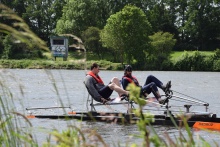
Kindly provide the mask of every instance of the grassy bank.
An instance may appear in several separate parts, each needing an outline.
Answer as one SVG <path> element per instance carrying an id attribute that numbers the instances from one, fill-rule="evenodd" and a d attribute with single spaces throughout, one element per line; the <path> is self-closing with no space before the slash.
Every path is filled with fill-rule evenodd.
<path id="1" fill-rule="evenodd" d="M 184 51 L 174 51 L 170 54 L 171 57 L 171 61 L 176 61 L 177 60 L 183 55 Z M 200 53 L 204 56 L 208 56 L 206 57 L 214 55 L 216 53 L 212 51 L 200 51 Z M 191 55 L 195 52 L 193 51 L 187 51 L 188 54 Z"/>
<path id="2" fill-rule="evenodd" d="M 69 52 L 68 56 L 67 61 L 63 61 L 63 58 L 56 58 L 52 57 L 50 52 L 45 52 L 44 55 L 45 58 L 43 59 L 29 60 L 31 59 L 13 60 L 0 60 L 0 68 L 18 68 L 25 69 L 23 68 L 30 69 L 80 69 L 85 70 L 83 69 L 88 69 L 92 62 L 96 62 L 100 65 L 102 69 L 107 70 L 122 70 L 124 66 L 120 64 L 122 63 L 113 63 L 109 61 L 103 60 L 99 60 L 97 56 L 95 56 L 95 54 L 88 53 L 86 54 L 82 52 Z M 179 52 L 172 52 L 170 55 L 170 59 L 174 66 L 178 61 L 185 62 L 190 62 L 192 61 L 187 61 L 183 56 L 187 52 L 181 51 L 183 52 L 177 51 Z M 207 58 L 212 56 L 216 53 L 212 52 L 208 52 L 202 51 L 204 52 L 199 52 L 202 59 L 203 59 L 203 57 Z M 188 56 L 193 55 L 196 53 L 193 51 L 187 51 Z M 178 70 L 174 68 L 174 69 L 170 67 L 170 70 Z M 193 66 L 196 63 L 192 63 Z M 201 63 L 200 61 L 198 64 Z M 218 67 L 217 70 L 215 71 L 218 71 Z M 212 71 L 211 68 L 210 71 Z M 206 71 L 208 70 L 203 70 Z"/>
<path id="3" fill-rule="evenodd" d="M 97 62 L 103 70 L 118 70 L 123 69 L 122 65 L 119 63 L 114 63 L 107 61 L 102 60 L 98 61 L 89 61 L 85 62 L 84 60 L 78 60 L 64 61 L 60 60 L 56 61 L 52 60 L 0 60 L 0 68 L 8 68 L 15 69 L 13 68 L 28 69 L 79 69 L 77 70 L 82 69 L 80 70 L 88 69 L 90 64 L 93 62 Z"/>

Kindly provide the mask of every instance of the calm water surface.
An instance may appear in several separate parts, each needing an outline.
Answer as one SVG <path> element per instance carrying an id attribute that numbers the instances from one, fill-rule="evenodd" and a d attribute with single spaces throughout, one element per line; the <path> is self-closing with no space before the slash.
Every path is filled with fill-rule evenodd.
<path id="1" fill-rule="evenodd" d="M 42 107 L 61 106 L 61 102 L 65 106 L 71 106 L 71 108 L 77 111 L 86 111 L 86 99 L 88 95 L 83 82 L 86 72 L 83 70 L 63 70 L 19 69 L 8 69 L 6 70 L 2 70 L 1 80 L 5 82 L 5 83 L 13 94 L 14 108 L 11 109 L 25 114 L 29 113 L 24 109 L 32 107 Z M 141 85 L 143 85 L 148 74 L 151 74 L 159 78 L 162 82 L 166 83 L 169 79 L 172 81 L 172 88 L 173 90 L 209 103 L 210 104 L 209 111 L 215 113 L 220 117 L 220 109 L 219 111 L 220 103 L 220 73 L 216 72 L 172 72 L 150 71 L 134 71 L 133 74 L 138 78 Z M 80 122 L 76 120 L 65 121 L 63 120 L 37 119 L 30 119 L 31 123 L 33 124 L 35 135 L 40 145 L 46 141 L 45 132 L 43 130 L 57 129 L 62 130 L 66 129 L 68 125 L 73 124 L 80 126 L 84 129 L 90 128 L 92 129 L 96 128 L 98 133 L 103 137 L 106 142 L 112 146 L 120 142 L 122 146 L 126 144 L 130 144 L 133 142 L 140 144 L 141 140 L 131 135 L 139 133 L 136 125 L 125 125 L 111 124 L 96 122 Z M 194 136 L 199 135 L 212 144 L 214 140 L 220 145 L 220 136 L 219 132 L 210 133 L 205 131 L 194 131 Z M 101 71 L 100 75 L 105 83 L 108 83 L 113 76 L 121 78 L 123 74 L 123 71 Z M 154 126 L 154 128 L 162 138 L 164 136 L 163 132 L 167 131 L 172 138 L 178 135 L 178 130 L 172 127 Z M 64 114 L 63 110 L 53 110 L 49 110 L 31 111 L 31 113 L 44 114 Z M 123 106 L 115 106 L 110 109 L 106 107 L 101 107 L 97 110 L 104 111 L 115 111 L 126 112 L 126 108 Z M 205 107 L 192 107 L 191 111 L 205 111 Z M 170 105 L 184 105 L 175 100 L 171 100 Z M 184 107 L 180 107 L 176 109 L 185 111 Z M 163 111 L 154 111 L 154 113 L 163 113 Z M 113 97 L 117 97 L 117 94 L 113 92 Z M 155 110 L 159 110 L 159 108 L 152 108 Z"/>

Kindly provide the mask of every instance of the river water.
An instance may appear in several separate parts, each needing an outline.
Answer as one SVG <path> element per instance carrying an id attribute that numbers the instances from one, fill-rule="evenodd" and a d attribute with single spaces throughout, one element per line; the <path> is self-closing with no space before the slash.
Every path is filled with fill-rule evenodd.
<path id="1" fill-rule="evenodd" d="M 37 114 L 61 114 L 65 113 L 61 109 L 37 110 L 26 111 L 25 108 L 42 107 L 62 106 L 69 106 L 76 111 L 87 111 L 86 105 L 86 101 L 88 94 L 83 83 L 86 71 L 82 70 L 54 70 L 32 69 L 5 69 L 1 71 L 1 81 L 5 83 L 12 94 L 14 104 L 11 109 L 12 110 L 26 114 L 30 113 Z M 133 74 L 138 78 L 141 85 L 143 85 L 147 76 L 151 74 L 159 78 L 162 82 L 166 83 L 168 80 L 172 80 L 172 90 L 179 92 L 175 95 L 182 94 L 210 103 L 209 112 L 216 113 L 219 118 L 220 116 L 220 73 L 216 72 L 197 72 L 155 71 L 133 71 Z M 119 142 L 121 146 L 129 145 L 133 142 L 139 144 L 142 140 L 132 135 L 140 134 L 136 125 L 127 125 L 111 124 L 99 122 L 80 122 L 77 120 L 68 120 L 70 121 L 62 120 L 38 119 L 30 119 L 34 129 L 33 130 L 39 144 L 42 145 L 48 135 L 45 130 L 57 129 L 61 131 L 66 129 L 68 125 L 73 124 L 82 127 L 82 129 L 96 129 L 98 133 L 102 136 L 105 142 L 110 146 L 118 145 Z M 211 132 L 203 131 L 194 131 L 194 137 L 199 135 L 212 145 L 215 140 L 220 146 L 220 135 L 218 131 Z M 168 132 L 171 138 L 178 137 L 178 131 L 175 127 L 157 126 L 153 127 L 160 136 L 160 137 L 164 137 L 164 132 Z M 108 83 L 113 76 L 121 78 L 123 74 L 123 71 L 101 71 L 100 75 L 105 83 Z M 115 111 L 126 112 L 126 108 L 122 106 L 114 106 L 110 108 L 104 107 L 97 108 L 101 111 Z M 191 111 L 205 111 L 204 107 L 198 107 L 192 106 Z M 174 106 L 181 105 L 177 100 L 170 100 L 170 104 Z M 178 110 L 186 111 L 183 107 L 179 107 Z M 163 111 L 153 111 L 153 113 L 163 113 Z M 117 93 L 113 93 L 112 97 L 116 97 Z"/>

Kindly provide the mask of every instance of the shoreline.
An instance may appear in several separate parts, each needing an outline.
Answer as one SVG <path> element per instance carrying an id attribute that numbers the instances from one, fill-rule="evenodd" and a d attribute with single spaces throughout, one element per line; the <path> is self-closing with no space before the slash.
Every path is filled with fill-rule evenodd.
<path id="1" fill-rule="evenodd" d="M 85 70 L 85 69 L 89 70 L 90 66 L 93 62 L 95 62 L 99 64 L 101 69 L 104 70 L 112 70 L 110 71 L 124 70 L 124 65 L 123 65 L 120 63 L 114 63 L 109 61 L 103 60 L 96 61 L 94 60 L 87 61 L 85 60 L 81 60 L 59 61 L 42 59 L 32 60 L 28 59 L 16 60 L 7 60 L 1 59 L 0 62 L 0 69 L 60 69 L 73 70 L 71 69 L 80 70 Z M 163 71 L 180 71 L 205 72 L 219 72 L 218 70 L 214 71 L 215 70 L 194 70 L 190 69 L 192 70 L 160 70 Z M 136 68 L 136 71 L 148 71 L 146 70 L 137 70 Z M 151 71 L 158 71 L 156 70 L 148 70 Z"/>

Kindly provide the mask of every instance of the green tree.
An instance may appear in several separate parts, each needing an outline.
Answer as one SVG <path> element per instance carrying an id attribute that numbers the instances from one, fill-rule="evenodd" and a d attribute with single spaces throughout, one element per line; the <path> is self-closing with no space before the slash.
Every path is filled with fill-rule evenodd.
<path id="1" fill-rule="evenodd" d="M 177 40 L 178 44 L 177 48 L 180 49 L 184 49 L 184 50 L 188 48 L 187 43 L 188 45 L 188 43 L 187 39 L 188 41 L 189 36 L 186 35 L 183 28 L 187 20 L 187 13 L 188 5 L 188 1 L 184 0 L 178 0 L 176 3 L 176 10 L 175 15 L 177 15 L 177 17 L 175 23 L 178 29 L 178 37 L 179 35 L 178 40 L 179 38 L 178 42 Z"/>
<path id="2" fill-rule="evenodd" d="M 5 5 L 9 7 L 10 9 L 14 10 L 17 14 L 17 15 L 21 17 L 24 12 L 25 14 L 25 10 L 26 4 L 25 6 L 26 0 L 0 0 L 0 3 Z"/>
<path id="3" fill-rule="evenodd" d="M 14 46 L 12 41 L 12 37 L 9 35 L 7 35 L 3 41 L 4 51 L 3 49 L 2 57 L 1 58 L 5 59 L 9 59 L 11 56 L 14 49 Z"/>
<path id="4" fill-rule="evenodd" d="M 17 13 L 17 15 L 21 17 L 22 15 L 25 11 L 25 5 L 24 3 L 26 2 L 21 2 L 25 0 L 0 0 L 0 4 L 2 4 L 6 6 Z M 5 19 L 4 17 L 0 17 L 0 21 L 1 23 L 10 25 L 14 23 L 14 21 L 10 19 Z"/>
<path id="5" fill-rule="evenodd" d="M 162 1 L 158 3 L 155 4 L 150 10 L 146 12 L 147 18 L 148 18 L 150 23 L 155 27 L 153 27 L 153 31 L 156 32 L 162 31 L 165 32 L 169 32 L 173 34 L 175 34 L 175 36 L 178 36 L 178 32 L 176 27 L 175 24 L 176 17 L 175 12 L 175 4 L 171 1 L 173 0 L 167 0 L 166 2 Z"/>
<path id="6" fill-rule="evenodd" d="M 29 25 L 34 32 L 41 38 L 46 41 L 49 41 L 49 36 L 54 33 L 53 31 L 55 28 L 57 20 L 61 17 L 62 13 L 62 8 L 65 3 L 65 1 L 59 0 L 46 0 L 48 1 L 42 0 L 25 0 L 26 8 L 25 6 L 26 12 L 22 13 L 22 16 L 24 19 Z"/>
<path id="7" fill-rule="evenodd" d="M 16 43 L 19 41 L 13 41 L 16 39 L 13 36 L 9 35 L 7 35 L 3 41 L 3 52 L 1 58 L 4 59 L 21 59 L 25 58 L 26 59 L 30 59 L 43 58 L 42 52 L 41 52 L 39 47 L 37 45 L 33 44 L 31 47 L 27 45 L 24 43 Z"/>
<path id="8" fill-rule="evenodd" d="M 126 6 L 120 11 L 115 14 L 110 16 L 110 17 L 107 21 L 106 25 L 101 33 L 101 39 L 104 46 L 112 49 L 115 51 L 116 55 L 123 65 L 124 59 L 123 57 L 125 57 L 125 61 L 130 64 L 135 62 L 133 61 L 135 61 L 140 65 L 144 63 L 145 57 L 145 52 L 148 47 L 149 43 L 148 44 L 149 40 L 148 34 L 149 35 L 151 31 L 151 26 L 147 19 L 146 20 L 146 16 L 143 11 L 135 6 L 127 5 L 129 6 Z"/>
<path id="9" fill-rule="evenodd" d="M 84 41 L 85 39 L 84 44 L 87 50 L 88 51 L 92 52 L 98 55 L 100 59 L 103 59 L 103 55 L 104 51 L 101 44 L 100 39 L 100 32 L 99 28 L 95 27 L 89 27 L 85 32 L 84 30 L 82 37 Z"/>
<path id="10" fill-rule="evenodd" d="M 81 36 L 81 33 L 87 29 L 89 27 L 94 26 L 100 29 L 101 29 L 105 26 L 106 22 L 106 21 L 110 16 L 110 15 L 114 14 L 122 9 L 125 5 L 130 4 L 135 5 L 144 9 L 144 5 L 145 6 L 147 2 L 143 1 L 136 1 L 130 0 L 126 1 L 122 0 L 92 0 L 69 0 L 65 6 L 63 10 L 63 14 L 61 18 L 59 20 L 56 27 L 56 32 L 61 34 L 66 33 L 70 33 L 78 35 L 76 36 Z"/>
<path id="11" fill-rule="evenodd" d="M 161 70 L 164 64 L 169 60 L 169 56 L 176 42 L 176 39 L 173 39 L 173 35 L 167 32 L 158 32 L 153 35 L 150 36 L 151 42 L 151 48 L 149 48 L 148 53 L 149 53 L 148 58 L 148 62 L 150 66 L 151 69 Z"/>
<path id="12" fill-rule="evenodd" d="M 80 37 L 81 37 L 82 32 L 86 30 L 88 27 L 93 26 L 100 28 L 104 27 L 105 22 L 108 17 L 106 10 L 109 10 L 105 7 L 104 3 L 105 4 L 103 0 L 69 0 L 63 9 L 63 13 L 62 17 L 58 20 L 56 27 L 56 32 L 59 34 L 63 34 L 67 33 L 74 34 Z"/>
<path id="13" fill-rule="evenodd" d="M 209 48 L 215 49 L 219 46 L 215 46 L 218 44 L 219 40 L 220 29 L 219 25 L 220 19 L 220 2 L 218 1 L 213 0 L 209 0 L 203 1 L 205 0 L 199 0 L 195 1 L 193 0 L 189 0 L 189 5 L 187 13 L 187 18 L 188 18 L 184 26 L 183 27 L 184 32 L 186 33 L 185 36 L 189 36 L 189 38 L 188 42 L 191 42 L 192 46 L 194 46 L 194 49 L 202 50 L 206 50 Z M 212 45 L 215 44 L 214 46 Z"/>
<path id="14" fill-rule="evenodd" d="M 46 45 L 44 41 L 43 41 L 34 34 L 29 28 L 29 27 L 24 21 L 21 17 L 17 16 L 17 14 L 6 6 L 1 4 L 0 5 L 0 18 L 4 20 L 9 20 L 14 23 L 5 24 L 1 22 L 0 23 L 0 29 L 2 44 L 4 48 L 2 52 L 3 52 L 3 58 L 9 59 L 10 58 L 14 56 L 18 53 L 23 53 L 23 49 L 25 50 L 25 48 L 19 48 L 22 46 L 25 47 L 22 45 L 20 46 L 20 44 L 25 44 L 26 45 L 28 49 L 32 49 L 36 47 L 39 49 L 41 48 L 42 49 L 48 50 L 48 48 L 44 45 Z M 14 52 L 16 49 L 17 51 L 18 52 Z M 17 50 L 19 49 L 21 49 L 22 50 Z"/>

